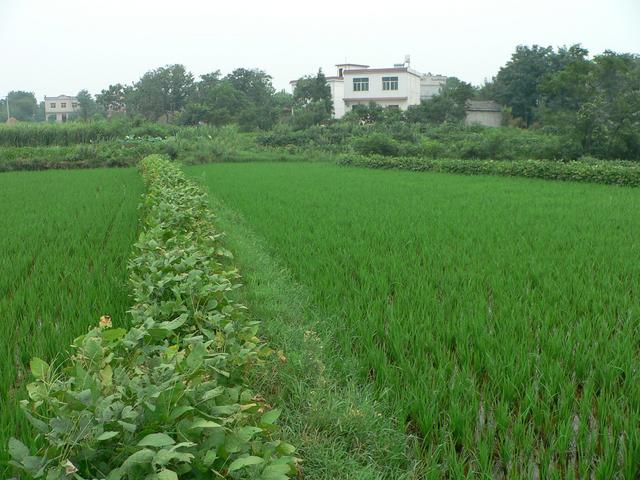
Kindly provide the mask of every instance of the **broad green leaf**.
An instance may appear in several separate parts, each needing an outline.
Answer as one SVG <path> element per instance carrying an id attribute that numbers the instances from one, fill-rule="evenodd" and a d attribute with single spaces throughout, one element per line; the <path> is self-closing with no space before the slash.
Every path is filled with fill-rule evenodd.
<path id="1" fill-rule="evenodd" d="M 115 437 L 115 436 L 119 435 L 119 432 L 115 431 L 107 431 L 105 432 L 104 432 L 95 439 L 98 441 L 103 441 L 108 440 Z"/>
<path id="2" fill-rule="evenodd" d="M 148 449 L 143 449 L 134 453 L 127 458 L 124 462 L 121 467 L 125 471 L 129 471 L 133 467 L 137 465 L 145 464 L 149 464 L 153 458 L 155 454 L 152 450 Z"/>
<path id="3" fill-rule="evenodd" d="M 29 451 L 28 447 L 18 440 L 11 436 L 8 443 L 8 447 L 9 453 L 12 459 L 16 460 L 18 462 L 22 462 L 25 457 L 29 456 Z"/>
<path id="4" fill-rule="evenodd" d="M 262 473 L 260 479 L 263 480 L 288 480 L 289 476 L 288 475 L 291 469 L 290 469 L 289 465 L 270 465 L 265 468 Z"/>
<path id="5" fill-rule="evenodd" d="M 279 409 L 275 409 L 265 413 L 261 418 L 261 424 L 267 425 L 271 425 L 275 423 L 275 422 L 278 418 L 280 416 L 281 412 Z"/>
<path id="6" fill-rule="evenodd" d="M 138 443 L 138 446 L 163 447 L 175 444 L 175 441 L 168 435 L 164 433 L 154 433 L 146 436 Z"/>
<path id="7" fill-rule="evenodd" d="M 203 464 L 208 467 L 212 465 L 215 461 L 217 457 L 217 453 L 216 450 L 212 449 L 208 450 L 203 459 Z"/>
<path id="8" fill-rule="evenodd" d="M 178 480 L 178 476 L 175 472 L 170 470 L 165 469 L 163 470 L 157 474 L 157 479 L 160 480 Z"/>
<path id="9" fill-rule="evenodd" d="M 263 463 L 264 459 L 260 457 L 254 456 L 249 456 L 243 457 L 237 459 L 229 465 L 228 471 L 231 472 L 253 465 L 257 465 Z"/>
<path id="10" fill-rule="evenodd" d="M 34 357 L 30 363 L 30 368 L 32 373 L 36 378 L 41 379 L 45 376 L 50 366 L 44 361 L 38 357 Z"/>
<path id="11" fill-rule="evenodd" d="M 280 442 L 280 443 L 277 448 L 277 450 L 281 453 L 285 455 L 291 455 L 295 452 L 296 448 L 292 445 L 288 443 L 284 442 Z"/>
<path id="12" fill-rule="evenodd" d="M 193 410 L 194 408 L 190 406 L 180 406 L 178 407 L 177 407 L 173 410 L 172 411 L 170 415 L 171 420 L 176 420 L 185 413 Z"/>
<path id="13" fill-rule="evenodd" d="M 200 342 L 195 344 L 191 352 L 187 358 L 186 362 L 188 367 L 194 370 L 200 367 L 204 361 L 204 357 L 206 350 L 204 344 Z"/>
<path id="14" fill-rule="evenodd" d="M 101 335 L 104 340 L 110 341 L 114 341 L 118 340 L 122 338 L 127 334 L 127 330 L 120 328 L 112 328 L 114 329 L 109 329 L 101 331 Z"/>
<path id="15" fill-rule="evenodd" d="M 212 421 L 201 418 L 195 418 L 189 427 L 189 429 L 201 428 L 205 429 L 222 427 L 222 425 Z"/>

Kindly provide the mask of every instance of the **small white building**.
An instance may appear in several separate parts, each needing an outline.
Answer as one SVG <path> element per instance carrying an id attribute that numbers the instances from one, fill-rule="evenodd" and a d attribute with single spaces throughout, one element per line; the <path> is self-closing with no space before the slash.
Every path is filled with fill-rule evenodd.
<path id="1" fill-rule="evenodd" d="M 54 120 L 59 123 L 65 122 L 69 119 L 71 114 L 75 114 L 79 109 L 77 98 L 65 95 L 61 95 L 56 97 L 49 97 L 45 96 L 45 118 L 47 121 Z"/>
<path id="2" fill-rule="evenodd" d="M 430 98 L 437 94 L 442 86 L 446 83 L 447 77 L 440 75 L 422 74 L 410 68 L 408 55 L 403 64 L 397 64 L 389 68 L 371 68 L 367 65 L 347 63 L 337 65 L 337 75 L 327 77 L 327 81 L 331 90 L 335 118 L 341 118 L 356 105 L 364 105 L 374 102 L 378 105 L 406 110 L 409 106 L 420 104 L 421 100 Z M 291 81 L 291 85 L 294 90 L 297 81 Z"/>
<path id="3" fill-rule="evenodd" d="M 481 125 L 491 127 L 498 127 L 502 125 L 502 107 L 497 102 L 491 101 L 469 100 L 466 105 L 466 113 L 465 124 L 470 125 Z"/>

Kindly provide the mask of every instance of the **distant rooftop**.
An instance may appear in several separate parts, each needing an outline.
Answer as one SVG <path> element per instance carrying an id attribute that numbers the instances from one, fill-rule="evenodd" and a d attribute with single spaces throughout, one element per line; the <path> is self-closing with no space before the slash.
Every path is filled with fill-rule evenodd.
<path id="1" fill-rule="evenodd" d="M 491 100 L 487 101 L 477 100 L 469 100 L 467 103 L 467 111 L 478 111 L 499 112 L 502 110 L 501 106 L 496 102 Z"/>

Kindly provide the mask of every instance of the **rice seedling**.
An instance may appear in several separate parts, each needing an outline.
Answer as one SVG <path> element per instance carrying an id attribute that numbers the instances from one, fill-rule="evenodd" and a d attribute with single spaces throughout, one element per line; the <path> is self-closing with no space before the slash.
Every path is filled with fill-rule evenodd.
<path id="1" fill-rule="evenodd" d="M 640 248 L 639 190 L 628 188 L 520 179 L 357 169 L 325 164 L 260 164 L 216 164 L 189 168 L 189 173 L 207 183 L 213 194 L 244 217 L 312 295 L 313 302 L 325 320 L 319 333 L 339 344 L 340 359 L 356 356 L 357 375 L 388 393 L 400 408 L 407 429 L 420 435 L 429 477 L 542 478 L 635 478 L 640 470 L 640 330 L 640 264 L 636 261 Z"/>
<path id="2" fill-rule="evenodd" d="M 0 215 L 3 233 L 0 237 L 0 365 L 0 476 L 4 477 L 7 456 L 7 442 L 11 435 L 33 440 L 30 427 L 18 407 L 18 401 L 26 396 L 24 387 L 28 380 L 29 361 L 33 357 L 40 357 L 48 361 L 65 357 L 72 339 L 85 332 L 88 326 L 97 324 L 100 314 L 111 315 L 114 325 L 122 326 L 128 323 L 127 309 L 130 305 L 126 287 L 127 274 L 126 265 L 137 230 L 137 207 L 143 184 L 134 169 L 89 170 L 3 173 L 0 177 Z"/>

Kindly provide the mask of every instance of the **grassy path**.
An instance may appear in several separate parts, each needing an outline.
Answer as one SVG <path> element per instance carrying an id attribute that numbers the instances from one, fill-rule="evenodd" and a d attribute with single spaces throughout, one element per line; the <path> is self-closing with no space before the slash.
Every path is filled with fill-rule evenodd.
<path id="1" fill-rule="evenodd" d="M 287 354 L 268 366 L 272 371 L 265 376 L 262 372 L 255 380 L 258 391 L 264 392 L 269 402 L 284 407 L 280 421 L 286 441 L 298 446 L 305 477 L 310 480 L 333 480 L 337 478 L 348 480 L 392 479 L 396 480 L 420 478 L 420 467 L 414 440 L 404 435 L 404 425 L 397 423 L 397 413 L 392 410 L 388 402 L 381 401 L 370 386 L 362 386 L 356 377 L 338 372 L 332 365 L 337 352 L 333 343 L 321 338 L 316 329 L 322 322 L 311 304 L 308 292 L 294 280 L 288 270 L 268 253 L 268 247 L 241 216 L 211 194 L 212 207 L 218 217 L 216 222 L 225 233 L 225 244 L 235 255 L 235 262 L 239 267 L 245 283 L 242 300 L 256 319 L 262 320 L 261 331 L 273 348 L 281 349 Z"/>

